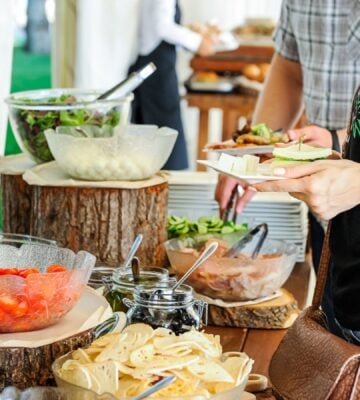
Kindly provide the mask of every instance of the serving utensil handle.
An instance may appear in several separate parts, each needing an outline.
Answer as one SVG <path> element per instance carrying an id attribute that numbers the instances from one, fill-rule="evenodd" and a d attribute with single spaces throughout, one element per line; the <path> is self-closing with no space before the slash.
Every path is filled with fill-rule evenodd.
<path id="1" fill-rule="evenodd" d="M 218 242 L 213 242 L 208 246 L 196 261 L 193 265 L 176 283 L 172 288 L 174 292 L 180 285 L 184 283 L 189 276 L 193 273 L 195 269 L 213 254 L 216 250 L 218 246 Z"/>

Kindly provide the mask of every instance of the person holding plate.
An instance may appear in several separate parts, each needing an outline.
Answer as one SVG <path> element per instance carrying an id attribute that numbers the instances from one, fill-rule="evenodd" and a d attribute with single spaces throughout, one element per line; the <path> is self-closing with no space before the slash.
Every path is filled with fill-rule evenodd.
<path id="1" fill-rule="evenodd" d="M 301 165 L 274 169 L 274 174 L 287 179 L 259 183 L 254 185 L 257 190 L 263 192 L 288 192 L 293 196 L 301 200 L 305 201 L 315 215 L 322 219 L 332 220 L 330 243 L 332 266 L 332 286 L 335 321 L 340 327 L 342 335 L 349 341 L 360 346 L 360 303 L 357 298 L 360 291 L 360 153 L 360 85 L 354 97 L 351 117 L 348 127 L 348 137 L 344 151 L 344 159 L 336 160 L 321 160 Z"/>
<path id="2" fill-rule="evenodd" d="M 318 2 L 307 0 L 300 2 L 293 0 L 283 0 L 280 21 L 274 36 L 276 51 L 253 117 L 253 124 L 264 122 L 273 129 L 281 127 L 288 132 L 291 140 L 296 140 L 305 134 L 304 142 L 338 150 L 345 137 L 346 120 L 350 110 L 352 96 L 359 82 L 360 68 L 360 2 L 356 0 L 325 0 Z M 315 270 L 319 264 L 324 232 L 316 217 L 310 215 L 313 261 Z M 219 203 L 220 209 L 224 209 L 228 203 L 233 189 L 240 182 L 227 177 L 220 177 L 214 196 Z M 243 185 L 245 190 L 244 194 L 237 203 L 237 213 L 241 212 L 256 192 L 255 188 Z M 303 111 L 303 103 L 310 125 L 298 130 L 291 130 Z M 323 306 L 332 315 L 329 283 L 326 289 Z M 334 331 L 338 328 L 333 326 Z"/>

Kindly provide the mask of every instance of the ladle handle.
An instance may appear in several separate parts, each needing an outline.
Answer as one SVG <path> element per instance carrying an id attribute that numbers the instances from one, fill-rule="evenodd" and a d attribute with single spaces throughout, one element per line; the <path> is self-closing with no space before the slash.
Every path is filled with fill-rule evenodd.
<path id="1" fill-rule="evenodd" d="M 208 246 L 196 261 L 193 265 L 175 284 L 172 288 L 173 292 L 174 291 L 178 288 L 177 287 L 184 283 L 188 277 L 192 274 L 194 270 L 214 253 L 218 247 L 218 242 L 213 242 Z"/>
<path id="2" fill-rule="evenodd" d="M 151 387 L 141 394 L 134 397 L 133 400 L 141 400 L 146 398 L 152 394 L 167 386 L 176 380 L 176 376 L 172 375 L 174 376 L 169 376 L 160 380 Z"/>
<path id="3" fill-rule="evenodd" d="M 131 262 L 143 239 L 143 235 L 142 234 L 138 234 L 135 239 L 132 245 L 127 258 L 123 265 L 122 269 L 127 269 Z"/>

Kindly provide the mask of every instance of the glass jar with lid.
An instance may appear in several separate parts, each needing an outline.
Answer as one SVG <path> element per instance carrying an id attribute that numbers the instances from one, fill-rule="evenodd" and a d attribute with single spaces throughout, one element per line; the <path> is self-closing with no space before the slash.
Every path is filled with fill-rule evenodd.
<path id="1" fill-rule="evenodd" d="M 104 265 L 98 265 L 93 268 L 91 275 L 88 282 L 88 286 L 92 287 L 94 289 L 98 289 L 105 286 L 106 285 L 106 281 L 112 277 L 115 269 L 111 267 Z M 106 295 L 106 286 L 103 294 Z"/>
<path id="2" fill-rule="evenodd" d="M 194 328 L 200 330 L 203 324 L 207 325 L 207 304 L 203 301 L 195 299 L 193 295 L 193 290 L 190 286 L 183 284 L 178 287 L 175 291 L 172 290 L 173 282 L 165 282 L 158 284 L 155 288 L 144 285 L 140 285 L 135 288 L 133 300 L 128 298 L 124 299 L 124 302 L 129 309 L 127 313 L 128 324 L 141 322 L 149 324 L 154 328 L 163 327 L 171 330 L 178 335 Z"/>
<path id="3" fill-rule="evenodd" d="M 105 277 L 106 289 L 104 294 L 114 311 L 127 311 L 127 307 L 123 303 L 123 298 L 133 299 L 134 290 L 139 285 L 143 285 L 147 287 L 155 287 L 160 283 L 170 282 L 175 283 L 175 278 L 170 278 L 168 270 L 164 268 L 156 267 L 142 267 L 138 276 L 134 277 L 131 271 L 116 269 L 110 277 Z"/>

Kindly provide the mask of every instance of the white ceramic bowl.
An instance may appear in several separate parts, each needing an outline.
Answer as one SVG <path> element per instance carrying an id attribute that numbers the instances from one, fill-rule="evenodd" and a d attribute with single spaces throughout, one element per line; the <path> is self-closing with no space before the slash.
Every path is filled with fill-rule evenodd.
<path id="1" fill-rule="evenodd" d="M 125 127 L 116 127 L 112 137 L 76 137 L 69 134 L 64 134 L 64 128 L 58 128 L 56 132 L 49 130 L 45 132 L 46 138 L 52 153 L 61 168 L 73 178 L 94 181 L 119 180 L 141 180 L 149 178 L 161 169 L 167 160 L 174 146 L 177 135 L 176 131 L 169 128 L 159 128 L 155 126 L 141 125 L 129 125 Z"/>
<path id="2" fill-rule="evenodd" d="M 66 381 L 60 376 L 59 371 L 64 363 L 71 358 L 71 353 L 69 353 L 56 359 L 52 365 L 52 370 L 58 387 L 70 393 L 77 390 L 84 392 L 84 397 L 77 397 L 82 400 L 132 400 L 128 397 L 117 398 L 109 393 L 105 393 L 101 395 L 98 395 L 90 389 L 86 389 Z M 244 374 L 239 385 L 229 390 L 223 391 L 213 395 L 209 398 L 202 395 L 161 397 L 161 400 L 240 400 L 245 388 L 249 376 L 250 370 L 245 374 Z M 90 397 L 91 394 L 96 397 Z M 85 397 L 86 393 L 88 397 Z"/>

